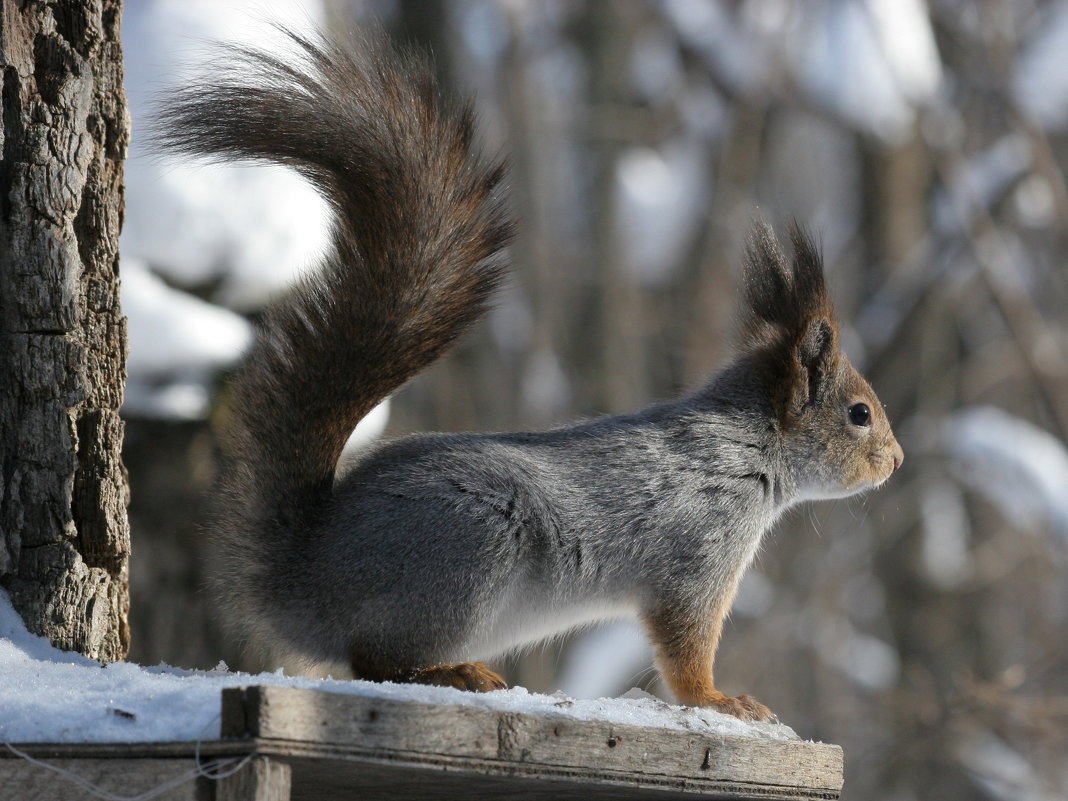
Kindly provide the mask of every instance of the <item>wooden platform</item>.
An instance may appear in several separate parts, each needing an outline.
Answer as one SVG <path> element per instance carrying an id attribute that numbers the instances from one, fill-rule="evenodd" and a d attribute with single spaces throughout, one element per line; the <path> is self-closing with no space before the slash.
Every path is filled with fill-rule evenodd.
<path id="1" fill-rule="evenodd" d="M 687 732 L 497 711 L 465 706 L 442 706 L 268 686 L 223 690 L 221 740 L 199 744 L 200 764 L 234 758 L 245 760 L 239 771 L 224 779 L 192 778 L 153 798 L 177 801 L 327 801 L 331 799 L 762 799 L 838 799 L 842 785 L 842 752 L 839 746 L 741 737 L 717 737 Z M 17 748 L 33 757 L 78 774 L 108 792 L 131 797 L 195 769 L 195 743 L 71 745 L 25 744 Z M 0 746 L 0 783 L 5 801 L 94 798 L 68 778 L 21 759 Z"/>

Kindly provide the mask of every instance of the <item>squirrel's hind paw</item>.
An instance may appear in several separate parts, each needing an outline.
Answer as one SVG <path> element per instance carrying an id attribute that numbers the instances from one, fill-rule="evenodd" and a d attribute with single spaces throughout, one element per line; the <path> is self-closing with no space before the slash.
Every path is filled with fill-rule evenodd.
<path id="1" fill-rule="evenodd" d="M 412 672 L 408 678 L 411 683 L 450 687 L 473 692 L 486 692 L 507 689 L 508 685 L 502 678 L 485 664 L 480 662 L 464 662 L 466 663 L 442 664 L 418 669 Z"/>

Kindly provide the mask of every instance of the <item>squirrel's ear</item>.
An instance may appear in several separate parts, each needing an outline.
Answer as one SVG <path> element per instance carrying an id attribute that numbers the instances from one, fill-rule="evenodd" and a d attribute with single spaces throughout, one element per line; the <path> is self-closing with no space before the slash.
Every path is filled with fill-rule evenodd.
<path id="1" fill-rule="evenodd" d="M 794 401 L 796 410 L 801 412 L 805 407 L 821 404 L 832 381 L 837 365 L 838 346 L 836 330 L 833 321 L 824 317 L 816 317 L 809 320 L 796 344 L 796 362 L 800 369 L 802 380 L 794 382 Z"/>
<path id="2" fill-rule="evenodd" d="M 832 308 L 825 284 L 821 257 L 810 236 L 795 222 L 789 230 L 794 253 L 792 267 L 795 307 L 800 319 L 794 335 L 795 359 L 802 372 L 802 380 L 796 382 L 795 399 L 798 409 L 821 403 L 837 369 L 839 346 L 837 329 Z"/>

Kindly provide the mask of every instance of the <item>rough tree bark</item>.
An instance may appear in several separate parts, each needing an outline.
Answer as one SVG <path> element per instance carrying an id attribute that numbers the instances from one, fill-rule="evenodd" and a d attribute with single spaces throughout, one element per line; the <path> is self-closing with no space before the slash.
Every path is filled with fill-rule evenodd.
<path id="1" fill-rule="evenodd" d="M 0 581 L 30 628 L 60 647 L 107 661 L 123 658 L 129 646 L 127 482 L 120 458 L 122 427 L 118 414 L 125 375 L 126 329 L 118 304 L 118 237 L 123 213 L 122 166 L 129 134 L 119 37 L 121 0 L 0 0 L 0 70 L 2 74 L 0 159 Z"/>

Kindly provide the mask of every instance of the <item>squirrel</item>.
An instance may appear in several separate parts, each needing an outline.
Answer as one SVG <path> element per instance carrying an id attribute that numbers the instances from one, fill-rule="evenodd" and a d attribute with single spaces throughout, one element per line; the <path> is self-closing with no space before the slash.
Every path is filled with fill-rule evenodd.
<path id="1" fill-rule="evenodd" d="M 771 710 L 751 696 L 728 697 L 713 684 L 713 663 L 725 617 L 763 536 L 785 509 L 805 500 L 846 496 L 881 485 L 904 459 L 880 402 L 843 353 L 818 249 L 798 225 L 790 229 L 791 259 L 768 224 L 757 220 L 748 237 L 736 349 L 730 362 L 691 394 L 632 413 L 598 418 L 543 432 L 415 435 L 378 445 L 353 463 L 337 466 L 346 439 L 362 416 L 440 356 L 483 314 L 504 273 L 514 224 L 503 198 L 504 163 L 479 152 L 471 102 L 443 100 L 427 57 L 389 44 L 381 32 L 349 39 L 287 32 L 296 53 L 286 57 L 236 45 L 207 83 L 182 88 L 166 102 L 157 123 L 163 145 L 177 153 L 288 164 L 314 184 L 335 210 L 331 245 L 314 271 L 266 311 L 255 344 L 232 386 L 232 419 L 221 452 L 211 534 L 216 587 L 227 612 L 251 643 L 266 643 L 312 662 L 347 662 L 356 678 L 494 690 L 507 685 L 483 660 L 595 620 L 628 615 L 639 617 L 655 650 L 657 668 L 680 703 L 716 709 L 746 720 L 774 720 Z"/>

